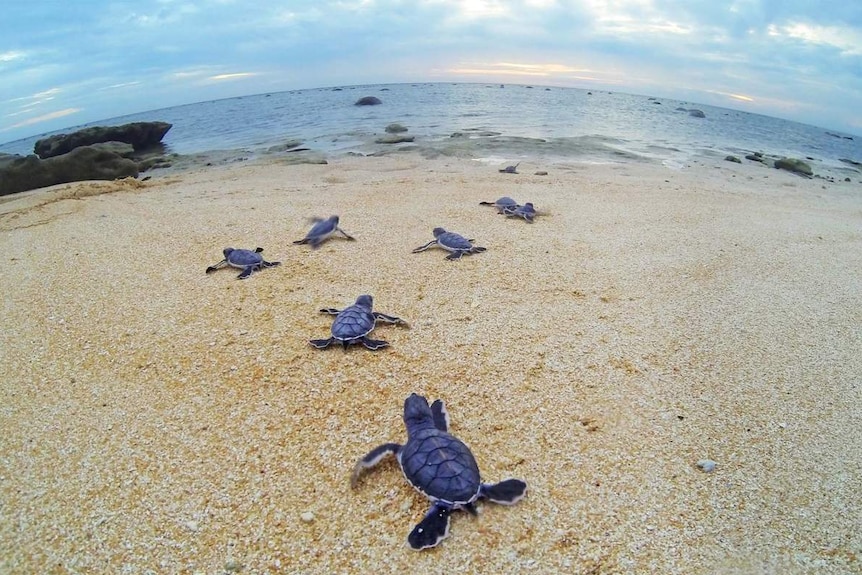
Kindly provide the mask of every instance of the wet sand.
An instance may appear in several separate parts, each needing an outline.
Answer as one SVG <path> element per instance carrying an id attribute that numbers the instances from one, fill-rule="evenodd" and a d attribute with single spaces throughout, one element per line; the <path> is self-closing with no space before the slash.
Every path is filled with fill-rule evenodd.
<path id="1" fill-rule="evenodd" d="M 862 398 L 862 189 L 858 183 L 831 184 L 753 165 L 698 164 L 680 172 L 645 164 L 539 166 L 525 161 L 514 176 L 475 161 L 404 156 L 336 159 L 327 165 L 240 164 L 154 177 L 151 181 L 83 182 L 1 199 L 0 214 L 4 324 L 0 354 L 0 571 L 7 573 L 646 573 L 848 573 L 862 571 Z M 526 499 L 511 508 L 485 503 L 478 518 L 456 513 L 448 539 L 432 551 L 412 552 L 405 539 L 428 505 L 407 483 L 393 461 L 382 463 L 352 491 L 348 483 L 355 460 L 381 442 L 406 440 L 400 409 L 411 391 L 446 401 L 454 433 L 471 446 L 487 482 L 518 476 L 530 485 Z M 307 340 L 328 336 L 332 317 L 317 313 L 321 307 L 345 307 L 363 292 L 375 296 L 375 310 L 403 317 L 412 327 L 380 326 L 373 335 L 392 344 L 383 351 L 314 349 Z M 264 248 L 263 256 L 283 263 L 238 282 L 236 270 L 204 274 L 225 247 Z M 439 248 L 412 255 L 438 225 L 472 238 L 489 250 L 451 263 Z M 309 217 L 335 214 L 356 242 L 334 238 L 317 251 L 290 243 L 306 235 Z M 542 213 L 534 224 L 503 218 L 477 202 L 505 195 L 534 203 Z M 696 467 L 705 458 L 718 463 L 712 474 Z"/>

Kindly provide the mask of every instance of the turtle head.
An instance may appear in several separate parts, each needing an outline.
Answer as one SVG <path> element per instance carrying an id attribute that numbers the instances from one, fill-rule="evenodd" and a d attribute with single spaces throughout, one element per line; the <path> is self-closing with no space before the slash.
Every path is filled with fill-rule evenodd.
<path id="1" fill-rule="evenodd" d="M 367 294 L 359 296 L 356 300 L 355 305 L 367 308 L 367 309 L 371 310 L 373 306 L 373 297 Z"/>
<path id="2" fill-rule="evenodd" d="M 433 234 L 435 238 L 436 238 L 445 233 L 447 233 L 445 229 L 441 227 L 437 227 L 433 229 Z"/>
<path id="3" fill-rule="evenodd" d="M 223 254 L 225 258 L 226 260 L 233 251 L 234 251 L 234 248 L 230 247 L 226 247 L 223 251 Z"/>
<path id="4" fill-rule="evenodd" d="M 404 422 L 409 434 L 411 429 L 429 424 L 433 426 L 433 417 L 431 409 L 425 397 L 424 397 L 413 392 L 405 401 L 404 406 Z"/>

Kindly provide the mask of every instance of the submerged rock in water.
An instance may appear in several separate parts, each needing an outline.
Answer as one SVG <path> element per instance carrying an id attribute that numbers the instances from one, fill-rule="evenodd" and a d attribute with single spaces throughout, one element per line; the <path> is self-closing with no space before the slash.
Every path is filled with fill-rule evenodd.
<path id="1" fill-rule="evenodd" d="M 355 104 L 356 106 L 377 105 L 383 104 L 379 98 L 372 96 L 365 96 L 356 101 Z"/>
<path id="2" fill-rule="evenodd" d="M 395 134 L 387 134 L 389 135 L 382 136 L 376 139 L 374 143 L 383 144 L 393 144 L 407 142 L 414 142 L 414 136 L 401 135 Z"/>

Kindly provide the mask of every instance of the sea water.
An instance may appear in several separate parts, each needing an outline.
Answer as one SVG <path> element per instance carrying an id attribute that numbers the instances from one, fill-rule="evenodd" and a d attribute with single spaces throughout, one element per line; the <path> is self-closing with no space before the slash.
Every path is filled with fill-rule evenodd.
<path id="1" fill-rule="evenodd" d="M 335 87 L 262 94 L 184 105 L 98 121 L 87 125 L 114 125 L 138 121 L 165 121 L 174 125 L 162 140 L 169 151 L 179 154 L 195 154 L 217 150 L 235 150 L 254 155 L 289 142 L 302 142 L 302 146 L 328 155 L 349 153 L 370 154 L 405 146 L 423 153 L 469 157 L 494 163 L 513 163 L 527 159 L 544 163 L 581 162 L 658 161 L 671 168 L 680 168 L 699 156 L 743 155 L 754 152 L 805 159 L 816 169 L 857 177 L 860 170 L 851 162 L 862 162 L 862 138 L 785 120 L 723 108 L 668 99 L 606 91 L 507 84 L 477 84 L 425 83 Z M 375 143 L 390 122 L 403 124 L 415 141 L 398 145 Z M 0 145 L 0 153 L 31 154 L 36 140 L 50 134 L 41 135 Z M 356 106 L 357 99 L 373 95 L 383 102 L 378 106 Z M 692 109 L 703 111 L 703 118 L 689 114 Z M 70 132 L 85 126 L 79 126 L 55 133 Z"/>

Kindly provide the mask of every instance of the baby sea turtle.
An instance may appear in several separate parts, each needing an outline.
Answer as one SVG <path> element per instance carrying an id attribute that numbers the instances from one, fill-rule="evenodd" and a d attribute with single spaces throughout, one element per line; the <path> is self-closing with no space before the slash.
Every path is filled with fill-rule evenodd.
<path id="1" fill-rule="evenodd" d="M 255 271 L 265 268 L 272 267 L 280 265 L 280 262 L 266 262 L 260 254 L 264 250 L 258 246 L 255 250 L 239 249 L 228 247 L 223 250 L 224 259 L 216 264 L 207 268 L 205 273 L 209 274 L 217 270 L 227 266 L 238 268 L 244 270 L 236 277 L 239 279 L 246 279 Z"/>
<path id="2" fill-rule="evenodd" d="M 334 215 L 326 219 L 320 218 L 312 218 L 314 224 L 312 228 L 304 238 L 293 242 L 295 244 L 310 244 L 313 249 L 318 248 L 324 241 L 328 239 L 337 232 L 341 233 L 346 239 L 353 241 L 355 238 L 347 234 L 344 230 L 339 227 L 339 216 Z"/>
<path id="3" fill-rule="evenodd" d="M 412 253 L 417 253 L 426 250 L 435 244 L 452 253 L 444 259 L 451 260 L 459 259 L 465 254 L 470 254 L 484 252 L 486 248 L 471 245 L 473 240 L 469 240 L 458 234 L 453 232 L 448 232 L 441 227 L 436 227 L 433 231 L 435 239 L 428 243 L 412 250 Z"/>
<path id="4" fill-rule="evenodd" d="M 476 516 L 475 502 L 480 499 L 487 499 L 493 502 L 508 505 L 516 504 L 526 493 L 527 483 L 518 479 L 507 479 L 495 484 L 482 483 L 477 463 L 469 448 L 461 441 L 448 432 L 449 418 L 442 401 L 438 399 L 429 406 L 425 397 L 413 393 L 405 400 L 403 418 L 408 436 L 407 444 L 385 443 L 375 448 L 356 463 L 351 479 L 351 486 L 355 488 L 362 473 L 391 453 L 395 456 L 408 482 L 431 501 L 432 507 L 407 537 L 409 545 L 418 550 L 433 547 L 448 535 L 450 516 L 454 510 L 462 509 Z"/>
<path id="5" fill-rule="evenodd" d="M 507 217 L 520 217 L 524 219 L 529 223 L 533 223 L 534 218 L 537 214 L 536 210 L 531 202 L 527 202 L 522 206 L 518 206 L 513 210 L 504 212 Z"/>
<path id="6" fill-rule="evenodd" d="M 400 318 L 372 311 L 373 299 L 371 295 L 360 295 L 352 306 L 341 310 L 330 308 L 321 309 L 320 312 L 336 316 L 331 328 L 332 338 L 310 340 L 310 345 L 323 350 L 333 343 L 340 342 L 345 350 L 352 344 L 361 344 L 371 350 L 377 350 L 389 346 L 388 342 L 367 337 L 370 332 L 375 328 L 377 320 L 398 325 L 408 326 L 406 322 Z"/>
<path id="7" fill-rule="evenodd" d="M 517 202 L 513 199 L 509 197 L 501 197 L 494 202 L 490 202 L 484 201 L 478 203 L 481 205 L 487 205 L 494 206 L 497 210 L 498 213 L 507 213 L 508 211 L 512 211 L 518 207 Z"/>
<path id="8" fill-rule="evenodd" d="M 498 171 L 501 173 L 517 174 L 517 168 L 520 163 L 519 161 L 518 163 L 514 165 L 510 165 Z"/>

